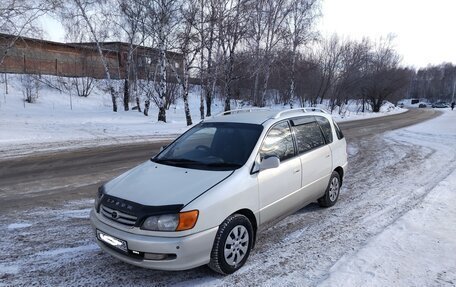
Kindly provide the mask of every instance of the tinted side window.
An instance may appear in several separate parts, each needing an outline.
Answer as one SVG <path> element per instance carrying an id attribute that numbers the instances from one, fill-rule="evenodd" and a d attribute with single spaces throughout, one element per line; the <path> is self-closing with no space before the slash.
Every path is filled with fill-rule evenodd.
<path id="1" fill-rule="evenodd" d="M 272 156 L 276 156 L 282 161 L 283 161 L 294 156 L 295 152 L 293 142 L 291 131 L 287 122 L 283 122 L 276 125 L 270 130 L 268 134 L 265 138 L 260 150 L 260 154 L 261 160 L 268 157 Z"/>
<path id="2" fill-rule="evenodd" d="M 317 123 L 318 123 L 322 130 L 327 143 L 329 144 L 330 143 L 333 141 L 333 137 L 331 125 L 329 121 L 325 118 L 320 116 L 316 116 Z"/>
<path id="3" fill-rule="evenodd" d="M 343 138 L 344 138 L 344 136 L 341 130 L 338 125 L 337 125 L 335 121 L 333 121 L 333 123 L 335 127 L 336 134 L 339 140 Z"/>
<path id="4" fill-rule="evenodd" d="M 325 141 L 319 125 L 315 122 L 311 122 L 293 127 L 296 136 L 298 151 L 300 154 L 318 147 L 325 145 Z"/>

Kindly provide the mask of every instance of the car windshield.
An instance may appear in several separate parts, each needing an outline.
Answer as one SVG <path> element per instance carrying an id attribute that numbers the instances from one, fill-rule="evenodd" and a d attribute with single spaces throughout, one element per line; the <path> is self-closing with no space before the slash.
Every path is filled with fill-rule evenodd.
<path id="1" fill-rule="evenodd" d="M 184 134 L 171 144 L 164 150 L 151 160 L 158 163 L 169 165 L 196 169 L 215 170 L 233 170 L 239 168 L 244 165 L 251 153 L 263 129 L 261 125 L 237 123 L 201 123 L 191 129 Z"/>

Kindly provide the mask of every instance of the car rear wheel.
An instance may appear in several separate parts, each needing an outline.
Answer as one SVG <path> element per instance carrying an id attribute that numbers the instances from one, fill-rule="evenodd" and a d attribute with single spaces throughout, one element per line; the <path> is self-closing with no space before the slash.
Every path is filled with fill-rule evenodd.
<path id="1" fill-rule="evenodd" d="M 215 271 L 222 274 L 231 274 L 243 266 L 249 255 L 253 242 L 253 230 L 252 225 L 248 218 L 240 214 L 235 214 L 228 217 L 220 226 L 215 239 L 211 254 L 211 260 L 208 266 Z"/>
<path id="2" fill-rule="evenodd" d="M 329 207 L 334 205 L 337 201 L 339 196 L 341 185 L 341 181 L 339 173 L 335 171 L 334 170 L 330 178 L 328 186 L 325 192 L 324 196 L 319 199 L 318 200 L 319 205 L 322 207 Z"/>

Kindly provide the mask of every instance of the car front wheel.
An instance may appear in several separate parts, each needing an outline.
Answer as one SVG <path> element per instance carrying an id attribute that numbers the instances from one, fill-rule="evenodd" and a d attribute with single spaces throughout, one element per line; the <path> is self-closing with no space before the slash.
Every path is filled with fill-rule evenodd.
<path id="1" fill-rule="evenodd" d="M 240 214 L 233 214 L 226 219 L 220 226 L 215 239 L 211 254 L 211 260 L 208 266 L 215 271 L 222 274 L 231 274 L 243 266 L 249 255 L 253 242 L 253 230 L 252 225 L 248 218 Z"/>

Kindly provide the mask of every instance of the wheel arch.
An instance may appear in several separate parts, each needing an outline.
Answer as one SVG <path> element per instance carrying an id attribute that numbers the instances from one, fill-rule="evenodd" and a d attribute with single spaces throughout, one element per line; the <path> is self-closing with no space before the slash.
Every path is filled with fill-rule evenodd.
<path id="1" fill-rule="evenodd" d="M 342 167 L 340 166 L 339 166 L 333 170 L 335 171 L 339 174 L 341 183 L 341 187 L 342 186 L 344 174 L 344 171 Z"/>
<path id="2" fill-rule="evenodd" d="M 254 238 L 252 244 L 252 248 L 255 246 L 257 235 L 258 226 L 256 217 L 254 213 L 249 209 L 241 209 L 233 213 L 232 214 L 232 215 L 236 214 L 240 214 L 245 216 L 251 223 L 253 228 L 253 232 Z"/>

